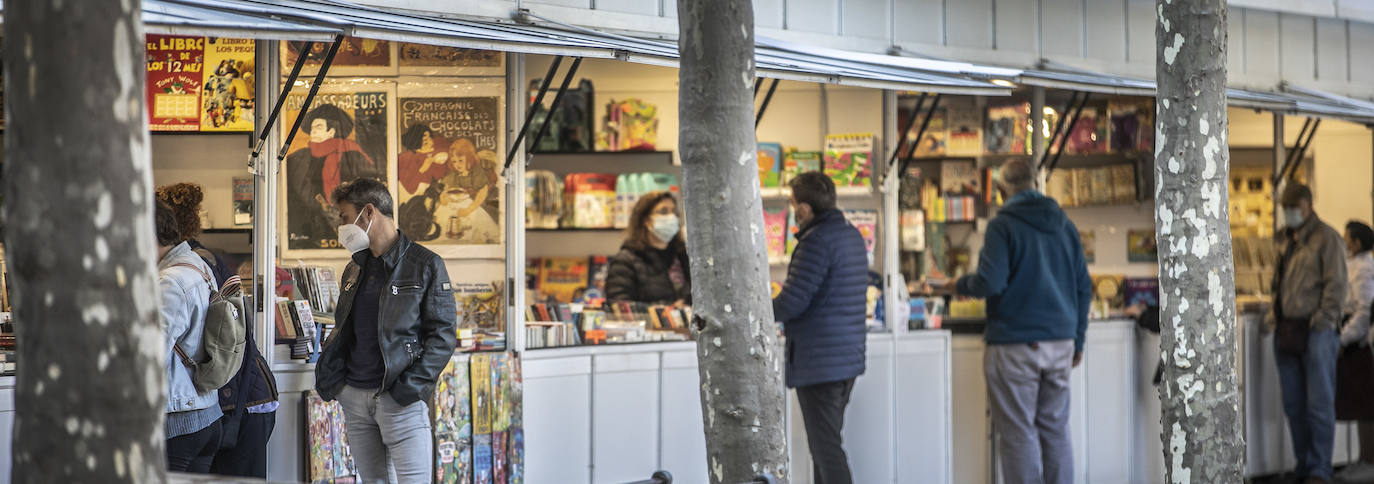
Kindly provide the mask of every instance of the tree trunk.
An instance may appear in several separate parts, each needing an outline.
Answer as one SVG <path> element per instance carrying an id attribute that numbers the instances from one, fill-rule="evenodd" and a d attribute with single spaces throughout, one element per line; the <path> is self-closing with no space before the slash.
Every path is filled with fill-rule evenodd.
<path id="1" fill-rule="evenodd" d="M 766 471 L 786 483 L 787 455 L 784 428 L 785 393 L 782 378 L 782 354 L 778 349 L 769 288 L 769 268 L 766 255 L 756 157 L 752 89 L 755 76 L 753 61 L 753 12 L 750 0 L 679 0 L 681 62 L 679 95 L 680 151 L 683 161 L 687 241 L 692 263 L 693 327 L 697 341 L 703 415 L 711 483 L 742 483 Z"/>
<path id="2" fill-rule="evenodd" d="M 1170 482 L 1238 483 L 1243 481 L 1244 447 L 1236 369 L 1237 357 L 1234 273 L 1228 211 L 1229 154 L 1227 137 L 1226 76 L 1227 36 L 1225 0 L 1158 0 L 1157 59 L 1158 100 L 1156 122 L 1156 223 L 1159 248 L 1161 342 L 1165 364 L 1161 391 L 1163 436 L 1167 471 Z"/>
<path id="3" fill-rule="evenodd" d="M 19 356 L 15 402 L 12 481 L 17 482 L 163 482 L 165 478 L 163 415 L 166 396 L 164 338 L 157 312 L 151 178 L 145 92 L 145 54 L 140 0 L 83 0 L 62 2 L 6 1 L 4 31 L 6 113 L 3 218 Z"/>

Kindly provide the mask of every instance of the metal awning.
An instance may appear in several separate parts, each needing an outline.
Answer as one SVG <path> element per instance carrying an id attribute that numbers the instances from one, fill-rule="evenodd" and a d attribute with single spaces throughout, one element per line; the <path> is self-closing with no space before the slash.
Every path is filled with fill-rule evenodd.
<path id="1" fill-rule="evenodd" d="M 1274 92 L 1235 88 L 1227 88 L 1227 103 L 1231 106 L 1295 115 L 1334 118 L 1365 124 L 1374 123 L 1374 102 L 1356 100 L 1314 90 L 1297 88 L 1285 85 L 1278 91 Z M 1017 80 L 1027 85 L 1105 94 L 1155 97 L 1157 93 L 1156 81 L 1086 71 L 1056 68 L 1023 71 Z"/>
<path id="2" fill-rule="evenodd" d="M 194 6 L 163 0 L 142 0 L 142 17 L 147 33 L 160 34 L 219 37 L 239 37 L 301 41 L 328 41 L 341 32 L 337 29 L 309 24 L 274 19 Z"/>
<path id="3" fill-rule="evenodd" d="M 562 55 L 591 58 L 613 58 L 632 62 L 677 68 L 679 59 L 676 41 L 634 38 L 565 25 L 542 25 L 466 20 L 387 10 L 331 0 L 160 0 L 165 2 L 240 15 L 311 24 L 341 32 L 353 37 L 531 54 Z M 756 71 L 762 77 L 889 89 L 917 90 L 955 94 L 1008 95 L 1011 89 L 955 72 L 944 65 L 957 63 L 915 63 L 893 56 L 838 51 L 832 55 L 823 55 L 794 46 L 787 48 L 775 42 L 757 48 Z M 889 58 L 887 64 L 872 61 L 879 58 Z"/>

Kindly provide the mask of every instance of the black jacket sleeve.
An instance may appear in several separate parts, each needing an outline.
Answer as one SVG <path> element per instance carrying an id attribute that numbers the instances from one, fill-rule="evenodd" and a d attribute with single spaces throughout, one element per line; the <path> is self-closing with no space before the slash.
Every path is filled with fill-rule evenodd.
<path id="1" fill-rule="evenodd" d="M 455 350 L 457 342 L 456 328 L 457 324 L 456 303 L 453 296 L 450 280 L 443 260 L 436 256 L 431 259 L 425 286 L 425 293 L 420 310 L 420 354 L 413 364 L 401 373 L 393 387 L 392 394 L 400 405 L 408 405 L 417 401 L 429 399 L 439 376 L 448 364 Z"/>

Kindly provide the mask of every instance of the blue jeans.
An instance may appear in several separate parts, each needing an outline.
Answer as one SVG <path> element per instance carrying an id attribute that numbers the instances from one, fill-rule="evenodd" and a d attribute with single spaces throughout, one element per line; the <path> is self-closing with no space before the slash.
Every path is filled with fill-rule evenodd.
<path id="1" fill-rule="evenodd" d="M 1297 464 L 1296 472 L 1299 476 L 1331 480 L 1335 417 L 1334 403 L 1337 359 L 1339 351 L 1339 334 L 1334 330 L 1310 331 L 1306 352 L 1301 355 L 1290 355 L 1276 351 L 1277 368 L 1279 373 L 1284 411 L 1287 418 Z"/>

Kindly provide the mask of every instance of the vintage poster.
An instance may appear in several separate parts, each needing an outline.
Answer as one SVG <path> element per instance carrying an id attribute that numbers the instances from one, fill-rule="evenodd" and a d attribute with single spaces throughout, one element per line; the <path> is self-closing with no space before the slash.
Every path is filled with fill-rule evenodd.
<path id="1" fill-rule="evenodd" d="M 469 328 L 496 331 L 505 331 L 504 325 L 505 319 L 503 311 L 505 298 L 503 281 L 498 280 L 490 282 L 464 282 L 456 281 L 452 283 L 454 296 L 456 301 L 459 328 Z"/>
<path id="2" fill-rule="evenodd" d="M 167 35 L 146 35 L 147 76 L 146 84 L 150 131 L 197 131 L 200 127 L 200 93 L 203 80 L 205 38 Z"/>
<path id="3" fill-rule="evenodd" d="M 1158 263 L 1158 251 L 1156 241 L 1156 232 L 1152 229 L 1129 229 L 1127 238 L 1128 242 L 1127 253 L 1128 261 L 1134 263 Z"/>
<path id="4" fill-rule="evenodd" d="M 388 180 L 389 153 L 393 152 L 389 123 L 392 118 L 393 91 L 386 84 L 370 84 L 365 86 L 337 85 L 325 86 L 315 98 L 291 144 L 285 161 L 284 190 L 286 211 L 284 235 L 287 239 L 287 250 L 341 249 L 337 240 L 338 215 L 330 197 L 339 185 L 362 178 Z M 281 119 L 293 120 L 302 107 L 305 93 L 293 93 L 287 98 Z M 282 131 L 289 131 L 292 123 L 282 123 Z"/>
<path id="5" fill-rule="evenodd" d="M 505 72 L 504 64 L 505 52 L 459 48 L 410 43 L 398 43 L 397 52 L 401 74 L 480 76 L 503 76 Z"/>
<path id="6" fill-rule="evenodd" d="M 468 360 L 463 356 L 454 356 L 438 378 L 433 404 L 436 459 L 436 482 L 446 484 L 470 482 L 472 473 L 472 428 Z"/>
<path id="7" fill-rule="evenodd" d="M 473 85 L 471 91 L 479 95 L 447 97 L 409 97 L 420 92 L 431 93 L 441 90 L 442 86 L 403 85 L 398 103 L 398 127 L 401 142 L 397 158 L 398 202 L 397 221 L 401 230 L 413 239 L 433 249 L 449 246 L 481 246 L 462 255 L 500 257 L 503 238 L 502 181 L 499 175 L 503 168 L 503 107 L 497 86 L 485 83 Z M 493 254 L 472 254 L 473 250 L 483 250 Z M 445 256 L 460 255 L 440 253 Z"/>
<path id="8" fill-rule="evenodd" d="M 204 45 L 205 64 L 201 95 L 200 131 L 213 131 L 254 132 L 255 88 L 255 45 L 253 39 L 207 38 Z"/>
<path id="9" fill-rule="evenodd" d="M 485 353 L 472 354 L 470 361 L 470 372 L 473 433 L 473 451 L 474 461 L 473 484 L 492 484 L 492 456 L 493 407 L 492 409 L 493 390 L 491 384 L 491 354 Z"/>
<path id="10" fill-rule="evenodd" d="M 397 75 L 396 57 L 393 52 L 393 45 L 390 41 L 346 37 L 337 52 L 327 75 L 334 76 L 369 75 Z M 302 75 L 313 75 L 317 73 L 333 42 L 315 42 L 312 46 L 305 64 L 301 70 Z M 307 42 L 299 41 L 282 41 L 281 46 L 281 72 L 284 76 L 291 71 Z"/>

